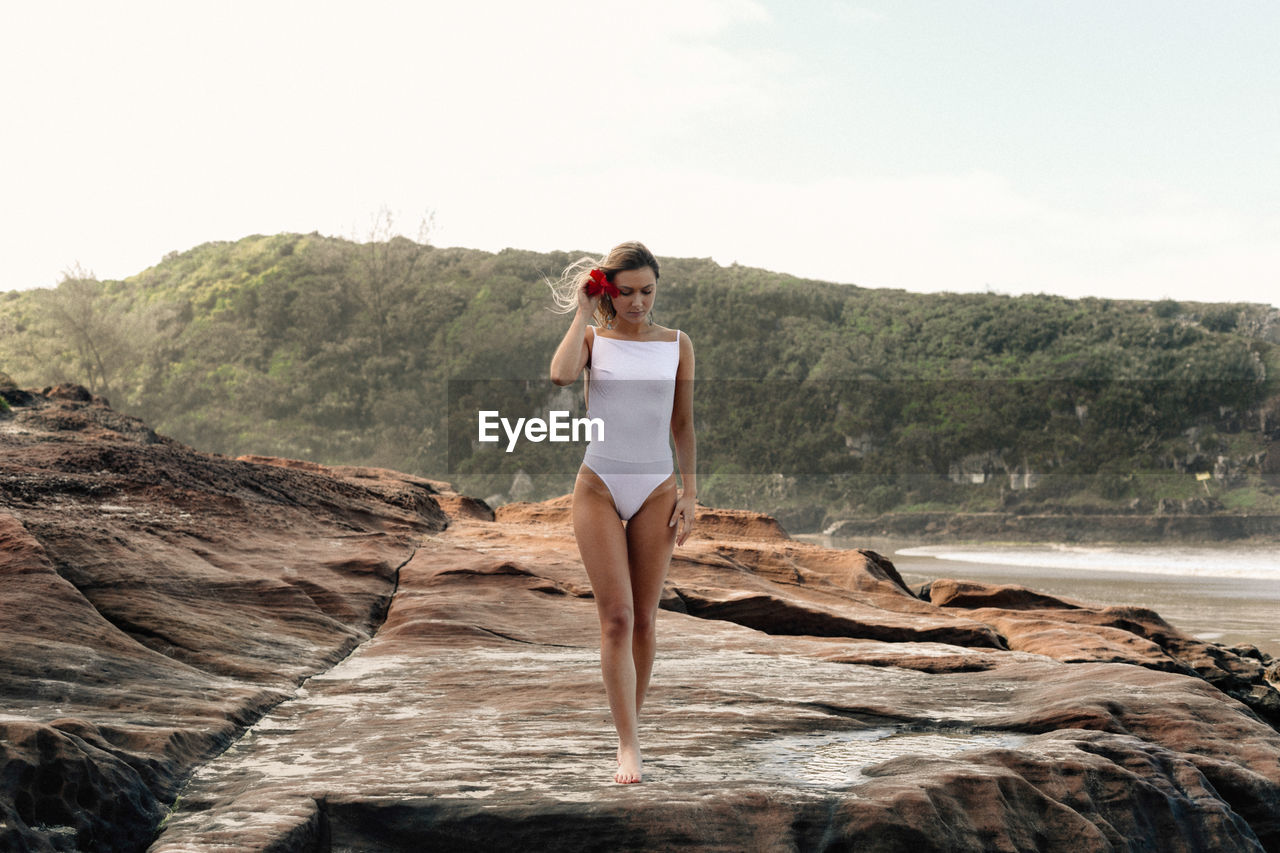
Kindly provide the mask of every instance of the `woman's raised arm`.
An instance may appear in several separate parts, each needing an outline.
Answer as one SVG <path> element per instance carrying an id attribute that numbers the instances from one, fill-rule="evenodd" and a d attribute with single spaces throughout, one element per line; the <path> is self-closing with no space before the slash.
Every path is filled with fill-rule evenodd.
<path id="1" fill-rule="evenodd" d="M 589 360 L 590 344 L 587 339 L 587 332 L 590 318 L 595 314 L 602 296 L 598 293 L 593 296 L 587 293 L 584 276 L 583 284 L 579 285 L 576 292 L 577 306 L 573 320 L 570 326 L 552 358 L 550 369 L 550 378 L 556 385 L 565 386 L 573 383 L 581 373 Z"/>
<path id="2" fill-rule="evenodd" d="M 587 319 L 590 315 L 591 310 L 585 310 L 580 306 L 574 317 L 570 327 L 557 348 L 550 365 L 550 377 L 553 383 L 560 386 L 572 384 L 582 372 L 589 358 L 589 346 L 586 338 L 588 325 Z"/>

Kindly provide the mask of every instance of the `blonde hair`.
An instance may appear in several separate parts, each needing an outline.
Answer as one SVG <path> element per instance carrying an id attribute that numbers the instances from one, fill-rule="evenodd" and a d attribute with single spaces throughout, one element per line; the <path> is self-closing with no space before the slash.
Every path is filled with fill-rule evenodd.
<path id="1" fill-rule="evenodd" d="M 615 246 L 601 261 L 587 255 L 568 265 L 555 282 L 548 281 L 557 313 L 569 313 L 577 309 L 578 294 L 586 284 L 593 269 L 599 269 L 605 273 L 607 279 L 612 283 L 615 273 L 647 267 L 653 269 L 655 280 L 660 276 L 658 259 L 639 241 L 628 241 Z M 609 326 L 616 316 L 616 310 L 609 295 L 604 293 L 597 305 L 595 320 L 599 326 Z"/>

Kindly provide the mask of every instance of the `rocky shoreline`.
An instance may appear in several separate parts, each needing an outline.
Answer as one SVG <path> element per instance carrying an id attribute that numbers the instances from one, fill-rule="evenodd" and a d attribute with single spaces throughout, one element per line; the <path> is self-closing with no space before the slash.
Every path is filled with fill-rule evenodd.
<path id="1" fill-rule="evenodd" d="M 73 386 L 17 397 L 0 417 L 0 692 L 0 850 L 321 851 L 525 849 L 784 850 L 1280 850 L 1280 699 L 1275 661 L 1251 648 L 1225 648 L 1184 635 L 1149 610 L 1067 601 L 1020 587 L 938 580 L 923 591 L 909 590 L 890 561 L 871 551 L 838 551 L 793 540 L 768 516 L 709 508 L 700 513 L 697 537 L 677 551 L 661 605 L 659 659 L 644 726 L 646 783 L 613 786 L 610 730 L 597 668 L 595 607 L 574 549 L 566 499 L 490 509 L 438 482 L 382 470 L 200 454 L 162 437 Z"/>

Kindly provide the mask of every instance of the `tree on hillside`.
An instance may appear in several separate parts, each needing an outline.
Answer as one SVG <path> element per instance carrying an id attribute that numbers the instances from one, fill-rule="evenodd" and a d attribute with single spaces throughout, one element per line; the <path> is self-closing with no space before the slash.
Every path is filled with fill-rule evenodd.
<path id="1" fill-rule="evenodd" d="M 62 280 L 56 287 L 41 294 L 40 303 L 44 320 L 51 325 L 54 335 L 48 342 L 53 345 L 52 360 L 48 366 L 58 374 L 54 379 L 84 384 L 94 393 L 109 396 L 114 389 L 113 381 L 126 360 L 124 356 L 133 346 L 121 304 L 103 297 L 103 284 L 91 272 L 77 264 L 64 272 Z"/>
<path id="2" fill-rule="evenodd" d="M 385 357 L 397 310 L 410 301 L 409 295 L 423 247 L 428 245 L 433 225 L 433 216 L 429 213 L 420 221 L 415 241 L 395 233 L 393 215 L 385 206 L 376 213 L 365 241 L 353 256 L 348 271 L 349 290 L 372 334 L 373 350 L 379 360 Z"/>
<path id="3" fill-rule="evenodd" d="M 122 390 L 125 376 L 137 369 L 156 337 L 156 320 L 163 307 L 135 308 L 115 294 L 108 293 L 105 286 L 94 274 L 77 263 L 63 273 L 63 278 L 55 288 L 36 292 L 31 326 L 25 330 L 27 341 L 24 354 L 29 363 L 28 369 L 40 382 L 72 382 L 87 386 L 92 393 L 110 397 Z"/>

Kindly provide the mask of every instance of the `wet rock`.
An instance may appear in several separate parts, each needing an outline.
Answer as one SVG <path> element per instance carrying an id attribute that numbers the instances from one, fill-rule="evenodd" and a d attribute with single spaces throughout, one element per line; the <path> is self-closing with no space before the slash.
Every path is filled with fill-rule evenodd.
<path id="1" fill-rule="evenodd" d="M 0 849 L 143 850 L 187 776 L 313 674 L 330 667 L 371 636 L 394 592 L 396 569 L 413 554 L 417 535 L 442 528 L 447 520 L 435 504 L 391 499 L 377 489 L 309 471 L 248 463 L 194 453 L 73 388 L 15 406 L 0 432 L 0 680 Z"/>
<path id="2" fill-rule="evenodd" d="M 1019 585 L 997 585 L 950 579 L 939 579 L 924 586 L 920 597 L 938 606 L 974 608 L 989 607 L 1011 610 L 1050 609 L 1077 609 L 1082 605 L 1059 598 L 1039 593 Z"/>
<path id="3" fill-rule="evenodd" d="M 22 849 L 18 844 L 62 840 L 73 842 L 77 848 L 109 851 L 137 849 L 136 839 L 148 838 L 165 812 L 143 775 L 116 749 L 85 723 L 79 733 L 64 732 L 63 727 L 26 722 L 0 722 L 0 742 L 5 760 L 0 782 L 10 794 L 0 806 L 0 844 L 6 849 Z M 34 832 L 22 833 L 20 827 L 38 827 Z"/>
<path id="4" fill-rule="evenodd" d="M 613 786 L 611 732 L 597 669 L 595 612 L 567 526 L 458 522 L 423 544 L 401 574 L 401 585 L 382 631 L 343 663 L 310 681 L 222 757 L 199 770 L 153 851 L 200 850 L 240 838 L 253 850 L 322 832 L 334 849 L 712 849 L 820 849 L 836 843 L 870 849 L 984 850 L 1041 848 L 1069 842 L 1084 851 L 1124 848 L 1251 850 L 1275 842 L 1280 736 L 1201 679 L 1115 663 L 1069 664 L 1041 655 L 931 643 L 767 634 L 736 624 L 664 610 L 659 615 L 660 650 L 644 726 L 646 781 L 642 786 Z M 776 595 L 875 595 L 948 618 L 948 611 L 916 600 L 885 579 L 851 583 L 853 556 L 781 543 L 784 553 L 754 566 L 770 550 L 758 542 L 702 543 L 677 552 L 670 583 L 679 590 L 692 580 L 773 583 Z"/>
<path id="5" fill-rule="evenodd" d="M 1240 657 L 1252 658 L 1265 664 L 1270 662 L 1270 656 L 1260 651 L 1255 645 L 1246 643 L 1227 647 L 1227 651 Z"/>
<path id="6" fill-rule="evenodd" d="M 1247 706 L 1274 726 L 1280 726 L 1280 694 L 1267 676 L 1267 666 L 1256 648 L 1233 649 L 1196 639 L 1174 628 L 1156 613 L 1146 608 L 1092 605 L 1044 595 L 1019 586 L 939 579 L 930 585 L 928 597 L 933 604 L 963 610 L 968 617 L 992 626 L 1007 642 L 1010 649 L 1045 655 L 1066 662 L 1112 661 L 1197 676 Z"/>

